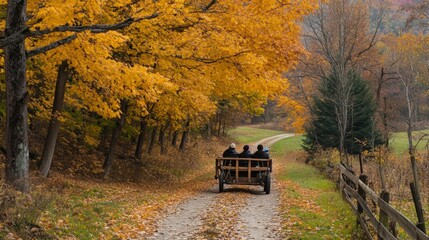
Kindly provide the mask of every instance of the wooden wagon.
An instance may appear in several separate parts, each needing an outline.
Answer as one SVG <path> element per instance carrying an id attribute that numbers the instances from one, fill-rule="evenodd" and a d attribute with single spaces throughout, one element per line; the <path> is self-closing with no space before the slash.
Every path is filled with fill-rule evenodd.
<path id="1" fill-rule="evenodd" d="M 216 158 L 216 172 L 215 179 L 219 179 L 219 192 L 223 192 L 224 188 L 224 184 L 239 185 L 259 185 L 264 187 L 264 191 L 266 194 L 270 194 L 271 183 L 272 159 L 265 159 L 243 158 Z"/>

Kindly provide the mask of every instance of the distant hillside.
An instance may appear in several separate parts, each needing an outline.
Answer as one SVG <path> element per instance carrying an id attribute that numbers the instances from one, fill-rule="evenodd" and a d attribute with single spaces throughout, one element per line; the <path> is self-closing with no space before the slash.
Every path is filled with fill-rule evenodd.
<path id="1" fill-rule="evenodd" d="M 393 6 L 399 6 L 408 4 L 416 2 L 415 0 L 390 0 L 390 2 L 391 2 Z"/>
<path id="2" fill-rule="evenodd" d="M 419 1 L 417 0 L 389 0 L 390 4 L 390 9 L 387 14 L 385 21 L 382 26 L 381 31 L 384 33 L 397 33 L 397 34 L 408 31 L 428 33 L 429 20 L 423 19 L 415 20 L 411 22 L 407 22 L 408 17 L 409 18 L 411 11 L 406 9 Z M 376 18 L 376 14 L 374 14 L 374 19 L 372 19 L 375 24 Z M 377 9 L 373 9 L 374 13 L 377 11 Z"/>

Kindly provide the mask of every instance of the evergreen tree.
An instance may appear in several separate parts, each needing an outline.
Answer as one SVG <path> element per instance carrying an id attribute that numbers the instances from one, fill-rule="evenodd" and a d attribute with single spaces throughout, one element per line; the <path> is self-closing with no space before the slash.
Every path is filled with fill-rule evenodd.
<path id="1" fill-rule="evenodd" d="M 367 83 L 356 72 L 349 72 L 348 76 L 349 80 L 350 97 L 347 104 L 349 113 L 345 140 L 345 148 L 348 154 L 357 154 L 365 150 L 371 150 L 374 146 L 382 144 L 381 136 L 375 127 L 374 121 L 375 107 L 375 103 Z M 339 80 L 335 75 L 331 74 L 330 76 L 322 79 L 319 89 L 319 95 L 313 98 L 312 117 L 308 123 L 306 129 L 306 134 L 303 143 L 303 148 L 311 154 L 319 147 L 323 149 L 332 148 L 339 148 L 340 144 L 340 134 L 338 125 L 339 103 L 340 99 L 338 95 Z"/>

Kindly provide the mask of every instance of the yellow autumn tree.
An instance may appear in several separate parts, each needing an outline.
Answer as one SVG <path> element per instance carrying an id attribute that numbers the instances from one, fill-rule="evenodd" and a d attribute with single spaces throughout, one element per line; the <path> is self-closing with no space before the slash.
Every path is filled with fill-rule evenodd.
<path id="1" fill-rule="evenodd" d="M 259 114 L 264 110 L 260 107 L 270 98 L 277 95 L 287 87 L 287 80 L 281 77 L 282 72 L 286 71 L 296 64 L 298 54 L 302 51 L 301 45 L 298 38 L 300 29 L 297 23 L 306 14 L 314 9 L 313 1 L 288 2 L 274 1 L 262 1 L 245 3 L 233 1 L 217 2 L 208 5 L 201 1 L 189 1 L 186 8 L 175 15 L 177 20 L 159 18 L 155 20 L 158 24 L 143 22 L 135 25 L 128 30 L 132 32 L 137 32 L 141 29 L 153 29 L 153 32 L 142 33 L 131 39 L 133 50 L 138 50 L 130 53 L 131 58 L 143 65 L 156 66 L 156 71 L 167 76 L 179 86 L 188 89 L 193 88 L 196 94 L 199 90 L 218 106 L 218 114 L 220 108 L 228 106 L 230 112 L 239 111 L 255 114 Z"/>

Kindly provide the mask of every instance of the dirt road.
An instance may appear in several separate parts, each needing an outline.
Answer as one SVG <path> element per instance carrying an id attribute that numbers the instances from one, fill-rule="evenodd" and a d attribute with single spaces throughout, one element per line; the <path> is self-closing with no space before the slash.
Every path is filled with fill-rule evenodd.
<path id="1" fill-rule="evenodd" d="M 244 186 L 234 187 L 226 185 L 224 193 L 218 194 L 217 185 L 188 200 L 174 208 L 172 212 L 161 220 L 154 235 L 147 238 L 150 239 L 166 239 L 164 240 L 180 239 L 282 239 L 280 230 L 279 199 L 279 193 L 277 192 L 275 176 L 277 172 L 273 171 L 272 189 L 270 194 L 265 194 L 262 190 L 262 186 Z M 255 150 L 258 143 L 268 147 L 272 144 L 284 138 L 292 137 L 295 134 L 281 134 L 260 141 L 251 145 L 251 149 Z"/>

